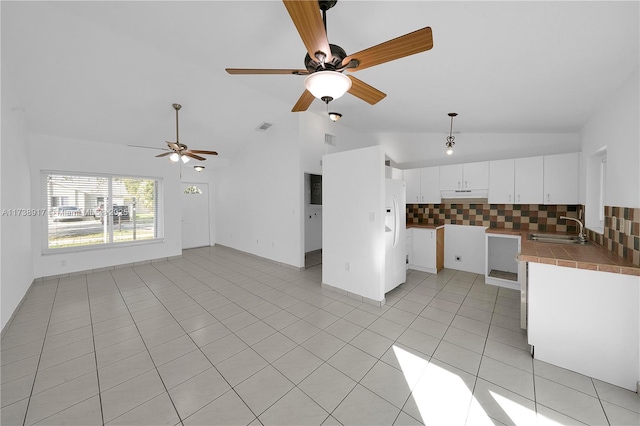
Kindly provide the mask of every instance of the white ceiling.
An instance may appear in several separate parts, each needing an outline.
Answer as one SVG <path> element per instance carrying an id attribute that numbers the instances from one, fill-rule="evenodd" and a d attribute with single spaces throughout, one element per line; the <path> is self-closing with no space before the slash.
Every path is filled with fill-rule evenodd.
<path id="1" fill-rule="evenodd" d="M 228 75 L 223 68 L 304 68 L 305 49 L 281 1 L 8 2 L 2 0 L 2 63 L 3 103 L 8 81 L 18 100 L 8 107 L 25 109 L 31 132 L 113 143 L 163 147 L 163 141 L 175 139 L 173 102 L 181 103 L 180 140 L 196 149 L 213 149 L 230 158 L 256 136 L 255 128 L 265 121 L 277 124 L 287 119 L 304 86 L 303 77 L 290 75 L 254 76 Z M 374 107 L 348 94 L 329 105 L 345 116 L 340 123 L 362 133 L 449 133 L 449 112 L 458 112 L 453 129 L 461 133 L 551 133 L 578 132 L 597 107 L 639 66 L 639 5 L 638 1 L 566 2 L 354 1 L 342 0 L 327 13 L 328 40 L 352 53 L 429 25 L 433 31 L 433 50 L 357 72 L 355 76 L 388 94 Z M 326 106 L 316 99 L 309 110 L 322 114 Z"/>

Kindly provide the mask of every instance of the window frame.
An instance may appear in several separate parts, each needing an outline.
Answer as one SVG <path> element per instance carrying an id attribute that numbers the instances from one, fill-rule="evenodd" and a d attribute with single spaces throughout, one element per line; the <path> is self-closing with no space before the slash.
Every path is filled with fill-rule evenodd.
<path id="1" fill-rule="evenodd" d="M 49 170 L 40 170 L 41 210 L 48 212 L 41 217 L 42 234 L 41 253 L 45 255 L 112 249 L 163 243 L 165 238 L 164 223 L 163 177 L 157 176 L 146 176 L 125 174 L 94 173 L 71 171 Z M 108 198 L 108 205 L 103 206 L 105 210 L 110 211 L 113 207 L 113 179 L 130 179 L 151 180 L 155 182 L 154 199 L 154 238 L 132 241 L 114 241 L 114 226 L 113 215 L 108 214 L 104 216 L 107 220 L 108 238 L 107 242 L 65 247 L 49 247 L 49 238 L 50 210 L 57 207 L 49 207 L 48 179 L 50 175 L 65 176 L 103 178 L 108 180 L 107 193 L 103 198 Z"/>

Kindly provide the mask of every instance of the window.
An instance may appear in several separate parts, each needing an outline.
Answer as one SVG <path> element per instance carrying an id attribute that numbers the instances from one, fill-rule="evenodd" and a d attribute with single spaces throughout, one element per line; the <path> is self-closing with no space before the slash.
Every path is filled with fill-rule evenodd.
<path id="1" fill-rule="evenodd" d="M 160 219 L 160 208 L 161 180 L 156 178 L 101 175 L 65 174 L 50 172 L 42 172 L 43 192 L 46 196 L 44 201 L 48 214 L 46 219 L 47 227 L 47 240 L 45 251 L 91 246 L 100 247 L 147 242 L 163 238 L 163 229 Z"/>

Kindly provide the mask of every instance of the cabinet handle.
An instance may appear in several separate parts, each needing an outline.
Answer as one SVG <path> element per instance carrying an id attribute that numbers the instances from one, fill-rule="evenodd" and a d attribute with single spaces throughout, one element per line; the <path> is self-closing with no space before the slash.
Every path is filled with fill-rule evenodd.
<path id="1" fill-rule="evenodd" d="M 419 196 L 416 196 L 416 202 L 419 202 Z"/>
<path id="2" fill-rule="evenodd" d="M 422 196 L 422 200 L 424 203 L 424 196 Z"/>
<path id="3" fill-rule="evenodd" d="M 465 188 L 468 188 L 468 184 L 466 180 L 465 181 Z"/>
<path id="4" fill-rule="evenodd" d="M 551 194 L 547 193 L 547 202 L 550 202 L 550 195 Z"/>
<path id="5" fill-rule="evenodd" d="M 511 197 L 512 197 L 510 193 L 508 197 L 509 198 L 509 202 L 511 202 Z"/>
<path id="6" fill-rule="evenodd" d="M 461 187 L 461 182 L 460 181 L 456 182 L 458 183 L 458 189 L 462 188 Z"/>
<path id="7" fill-rule="evenodd" d="M 518 202 L 520 202 L 520 194 L 518 194 L 517 199 Z"/>

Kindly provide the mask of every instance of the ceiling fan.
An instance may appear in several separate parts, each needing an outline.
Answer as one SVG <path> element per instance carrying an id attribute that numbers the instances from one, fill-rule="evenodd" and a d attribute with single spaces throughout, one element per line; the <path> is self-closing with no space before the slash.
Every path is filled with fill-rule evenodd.
<path id="1" fill-rule="evenodd" d="M 184 164 L 191 158 L 202 161 L 207 159 L 197 154 L 208 155 L 218 155 L 218 153 L 214 151 L 202 150 L 191 150 L 184 144 L 179 142 L 179 130 L 178 111 L 183 107 L 179 104 L 175 103 L 172 105 L 176 112 L 176 141 L 174 142 L 166 141 L 168 148 L 167 152 L 155 156 L 158 157 L 170 156 L 170 160 L 176 162 L 181 160 Z"/>
<path id="2" fill-rule="evenodd" d="M 429 26 L 366 49 L 349 56 L 340 46 L 328 43 L 326 28 L 326 11 L 336 5 L 337 0 L 302 1 L 296 0 L 282 0 L 286 7 L 307 50 L 305 61 L 305 69 L 264 69 L 226 68 L 228 74 L 282 74 L 307 75 L 305 82 L 306 89 L 293 107 L 292 112 L 306 111 L 316 97 L 328 103 L 348 92 L 372 105 L 383 99 L 386 94 L 350 75 L 344 75 L 345 71 L 354 72 L 397 59 L 429 50 L 433 47 L 432 32 Z M 322 16 L 317 12 L 319 8 L 322 12 Z"/>

